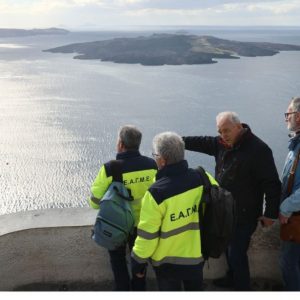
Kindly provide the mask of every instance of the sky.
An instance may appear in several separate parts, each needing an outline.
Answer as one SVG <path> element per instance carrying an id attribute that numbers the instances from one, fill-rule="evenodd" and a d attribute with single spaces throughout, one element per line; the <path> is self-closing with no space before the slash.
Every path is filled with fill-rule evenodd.
<path id="1" fill-rule="evenodd" d="M 210 26 L 300 26 L 300 0 L 271 0 L 267 1 L 257 0 L 163 0 L 0 0 L 0 28 L 36 28 L 59 27 L 74 29 L 88 29 L 119 28 L 131 26 L 170 26 L 174 25 L 187 26 L 205 25 Z"/>

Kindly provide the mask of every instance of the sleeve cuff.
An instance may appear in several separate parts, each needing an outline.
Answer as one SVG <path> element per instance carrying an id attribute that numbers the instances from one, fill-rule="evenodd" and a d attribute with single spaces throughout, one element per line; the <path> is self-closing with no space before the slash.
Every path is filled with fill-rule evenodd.
<path id="1" fill-rule="evenodd" d="M 148 258 L 142 258 L 138 256 L 133 252 L 135 251 L 132 251 L 131 254 L 131 258 L 135 260 L 137 263 L 142 264 L 146 264 L 148 262 Z"/>
<path id="2" fill-rule="evenodd" d="M 144 273 L 145 269 L 147 265 L 147 263 L 140 263 L 137 261 L 131 256 L 131 265 L 132 273 L 135 274 L 140 273 Z"/>

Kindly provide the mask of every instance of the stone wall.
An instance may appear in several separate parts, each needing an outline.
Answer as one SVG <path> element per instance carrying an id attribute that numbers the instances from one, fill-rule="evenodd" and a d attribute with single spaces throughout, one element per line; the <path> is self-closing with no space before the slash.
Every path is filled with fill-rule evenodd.
<path id="1" fill-rule="evenodd" d="M 105 284 L 112 281 L 112 276 L 109 264 L 109 259 L 106 250 L 96 245 L 90 238 L 92 225 L 95 219 L 97 211 L 87 208 L 77 208 L 73 209 L 55 209 L 40 211 L 32 211 L 0 216 L 0 291 L 16 290 L 29 285 L 33 286 L 54 284 L 69 285 L 73 283 L 80 283 L 92 286 L 98 285 L 99 290 L 111 290 L 111 284 Z M 254 236 L 249 253 L 251 274 L 252 278 L 261 278 L 279 281 L 280 277 L 278 266 L 278 249 L 279 245 L 278 232 L 278 226 L 274 226 L 271 230 L 265 231 L 259 228 Z M 220 259 L 216 260 L 211 259 L 204 269 L 204 278 L 210 279 L 225 275 L 226 266 L 224 256 Z M 153 271 L 149 270 L 148 275 L 151 281 L 154 277 Z"/>

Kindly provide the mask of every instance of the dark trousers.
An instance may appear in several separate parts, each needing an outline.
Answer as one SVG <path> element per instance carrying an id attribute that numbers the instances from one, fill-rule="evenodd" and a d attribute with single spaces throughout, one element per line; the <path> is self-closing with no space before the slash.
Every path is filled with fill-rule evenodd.
<path id="1" fill-rule="evenodd" d="M 145 278 L 139 278 L 133 275 L 131 280 L 130 277 L 127 264 L 126 250 L 127 244 L 115 250 L 109 251 L 110 260 L 111 266 L 113 272 L 115 287 L 115 291 L 131 291 L 129 290 L 138 291 L 146 291 L 146 282 Z M 134 245 L 134 242 L 136 238 L 136 229 L 135 232 L 132 236 L 130 236 L 127 243 L 130 251 L 131 251 Z"/>
<path id="2" fill-rule="evenodd" d="M 176 278 L 177 274 L 172 274 L 168 275 L 157 272 L 156 273 L 156 277 L 159 291 L 183 291 L 181 290 L 188 291 L 203 291 L 203 263 L 200 265 L 201 269 L 199 273 L 192 279 L 182 279 Z M 175 278 L 173 277 L 172 279 L 172 275 L 176 277 Z"/>
<path id="3" fill-rule="evenodd" d="M 252 235 L 256 229 L 257 222 L 249 224 L 237 224 L 234 236 L 227 250 L 226 255 L 227 261 L 229 268 L 227 275 L 233 279 L 234 289 L 240 291 L 245 291 L 250 290 L 250 275 L 248 257 L 247 253 Z"/>
<path id="4" fill-rule="evenodd" d="M 300 244 L 288 241 L 282 241 L 281 251 L 279 260 L 285 287 L 286 291 L 300 291 Z"/>

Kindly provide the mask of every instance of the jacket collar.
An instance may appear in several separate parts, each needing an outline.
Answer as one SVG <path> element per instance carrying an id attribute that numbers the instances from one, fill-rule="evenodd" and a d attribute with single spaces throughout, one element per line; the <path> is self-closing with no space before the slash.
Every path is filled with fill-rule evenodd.
<path id="1" fill-rule="evenodd" d="M 289 140 L 289 147 L 288 145 L 289 150 L 294 150 L 296 147 L 300 142 L 300 134 L 299 132 Z"/>
<path id="2" fill-rule="evenodd" d="M 117 161 L 119 159 L 124 159 L 136 157 L 141 156 L 140 152 L 137 150 L 128 150 L 128 151 L 117 153 L 116 157 Z"/>
<path id="3" fill-rule="evenodd" d="M 180 161 L 180 162 L 168 165 L 159 170 L 158 171 L 156 177 L 157 180 L 163 177 L 173 176 L 178 175 L 187 171 L 188 169 L 188 164 L 186 160 L 185 160 Z"/>
<path id="4" fill-rule="evenodd" d="M 250 127 L 246 124 L 242 123 L 243 129 L 241 133 L 241 134 L 238 139 L 234 145 L 234 148 L 239 147 L 245 140 L 249 138 L 252 134 Z"/>

